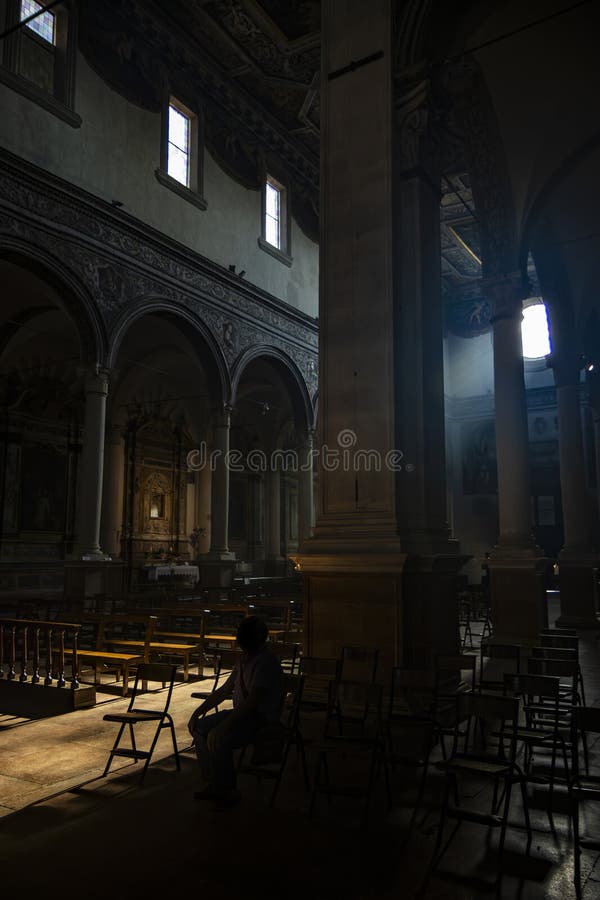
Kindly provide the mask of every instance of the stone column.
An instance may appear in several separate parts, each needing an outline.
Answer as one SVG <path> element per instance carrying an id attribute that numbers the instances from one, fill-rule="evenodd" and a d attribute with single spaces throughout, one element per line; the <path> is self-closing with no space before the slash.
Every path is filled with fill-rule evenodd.
<path id="1" fill-rule="evenodd" d="M 565 626 L 597 628 L 599 624 L 597 614 L 598 604 L 597 577 L 598 557 L 592 554 L 591 537 L 581 416 L 580 389 L 580 372 L 583 361 L 574 353 L 558 353 L 554 352 L 549 361 L 554 373 L 557 399 L 561 493 L 564 533 L 564 545 L 559 555 L 559 578 L 561 614 L 557 624 Z"/>
<path id="2" fill-rule="evenodd" d="M 264 518 L 264 479 L 262 473 L 254 473 L 249 476 L 250 500 L 250 531 L 248 545 L 249 553 L 249 557 L 252 561 L 257 562 L 264 560 L 265 554 L 263 528 Z"/>
<path id="3" fill-rule="evenodd" d="M 191 558 L 194 554 L 193 550 L 189 542 L 189 537 L 193 529 L 196 525 L 196 505 L 197 483 L 197 474 L 193 471 L 187 471 L 185 477 L 185 500 L 186 504 L 185 509 L 185 533 L 188 540 L 186 549 L 190 554 Z"/>
<path id="4" fill-rule="evenodd" d="M 226 558 L 234 557 L 229 551 L 228 536 L 229 502 L 229 446 L 231 409 L 228 405 L 221 410 L 213 416 L 213 459 L 211 501 L 211 536 L 210 555 Z"/>
<path id="5" fill-rule="evenodd" d="M 547 608 L 544 583 L 545 562 L 532 534 L 528 428 L 521 332 L 523 291 L 520 273 L 516 272 L 493 279 L 483 279 L 483 289 L 492 309 L 494 364 L 495 412 L 500 540 L 492 552 L 489 566 L 494 634 L 498 641 L 511 640 L 524 643 L 536 641 L 540 628 L 547 626 Z"/>
<path id="6" fill-rule="evenodd" d="M 115 559 L 120 555 L 121 546 L 120 542 L 123 513 L 124 487 L 124 447 L 123 436 L 119 427 L 111 427 L 108 431 L 105 444 L 104 486 L 103 493 L 101 528 L 101 543 L 105 552 Z"/>
<path id="7" fill-rule="evenodd" d="M 283 559 L 281 555 L 281 472 L 277 469 L 270 469 L 267 473 L 266 490 L 267 531 L 266 536 L 266 560 L 269 573 L 275 575 L 281 573 Z"/>
<path id="8" fill-rule="evenodd" d="M 394 326 L 393 161 L 393 21 L 391 0 L 330 0 L 322 6 L 320 270 L 319 461 L 317 517 L 313 535 L 292 558 L 305 577 L 305 630 L 309 655 L 337 656 L 345 643 L 379 646 L 381 663 L 378 679 L 387 684 L 391 665 L 401 660 L 403 642 L 401 588 L 404 557 L 398 533 L 396 479 L 390 455 L 397 451 L 395 369 L 398 344 Z M 365 455 L 379 459 L 382 465 L 365 465 Z"/>
<path id="9" fill-rule="evenodd" d="M 399 267 L 395 282 L 395 313 L 399 350 L 397 365 L 397 446 L 402 452 L 402 469 L 397 478 L 398 518 L 403 549 L 409 554 L 403 572 L 403 617 L 407 634 L 404 649 L 405 664 L 421 667 L 432 665 L 437 652 L 457 652 L 459 644 L 458 611 L 456 601 L 456 575 L 466 559 L 459 555 L 458 543 L 451 539 L 447 518 L 443 346 L 443 313 L 441 271 L 440 222 L 441 176 L 434 135 L 434 113 L 427 79 L 420 81 L 396 101 L 395 162 L 397 173 L 394 195 L 394 212 L 397 229 L 394 245 Z"/>
<path id="10" fill-rule="evenodd" d="M 108 391 L 108 373 L 97 365 L 85 378 L 85 409 L 80 473 L 78 519 L 76 556 L 80 558 L 103 559 L 104 555 L 101 550 L 99 541 L 102 498 L 106 403 Z"/>
<path id="11" fill-rule="evenodd" d="M 212 474 L 209 466 L 206 465 L 197 472 L 196 491 L 195 523 L 199 528 L 204 529 L 204 534 L 199 538 L 198 554 L 205 554 L 209 552 L 211 544 L 211 505 L 212 483 Z"/>
<path id="12" fill-rule="evenodd" d="M 310 431 L 299 450 L 298 489 L 298 510 L 299 514 L 298 529 L 298 535 L 299 547 L 311 536 L 314 522 L 314 499 L 313 494 L 314 486 L 313 453 L 314 433 Z"/>
<path id="13" fill-rule="evenodd" d="M 223 409 L 218 411 L 213 415 L 212 430 L 212 451 L 210 455 L 212 471 L 211 494 L 211 536 L 209 553 L 203 558 L 201 566 L 201 578 L 203 586 L 207 588 L 211 599 L 227 598 L 227 591 L 231 586 L 236 555 L 229 550 L 228 537 L 229 503 L 229 446 L 231 407 L 224 405 Z"/>

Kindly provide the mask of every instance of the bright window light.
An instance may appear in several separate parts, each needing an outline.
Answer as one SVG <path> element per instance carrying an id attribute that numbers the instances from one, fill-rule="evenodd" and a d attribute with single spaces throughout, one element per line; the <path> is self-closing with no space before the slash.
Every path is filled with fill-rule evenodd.
<path id="1" fill-rule="evenodd" d="M 265 202 L 265 237 L 266 241 L 275 247 L 281 250 L 281 190 L 268 179 L 266 183 Z"/>
<path id="2" fill-rule="evenodd" d="M 55 15 L 50 10 L 42 13 L 25 26 L 31 30 L 44 40 L 53 45 L 55 42 Z M 38 13 L 42 10 L 42 6 L 33 0 L 22 0 L 20 8 L 20 20 L 23 21 L 32 15 Z"/>
<path id="3" fill-rule="evenodd" d="M 527 359 L 540 359 L 551 353 L 550 339 L 546 306 L 540 302 L 525 307 L 523 311 L 522 330 L 522 339 L 523 357 Z"/>
<path id="4" fill-rule="evenodd" d="M 168 138 L 168 151 L 167 174 L 188 188 L 190 167 L 189 163 L 190 145 L 190 118 L 172 103 L 169 107 Z"/>

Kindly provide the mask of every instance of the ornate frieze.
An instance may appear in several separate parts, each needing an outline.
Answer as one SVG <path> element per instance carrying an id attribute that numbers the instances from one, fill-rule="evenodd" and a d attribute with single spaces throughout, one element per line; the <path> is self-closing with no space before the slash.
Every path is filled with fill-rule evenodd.
<path id="1" fill-rule="evenodd" d="M 205 324 L 230 367 L 250 347 L 264 345 L 278 348 L 295 362 L 306 380 L 309 393 L 313 395 L 317 387 L 317 324 L 311 317 L 282 304 L 270 295 L 249 284 L 237 284 L 221 267 L 178 245 L 143 224 L 131 220 L 82 191 L 0 150 L 0 242 L 3 235 L 17 237 L 21 242 L 42 250 L 77 274 L 93 299 L 109 336 L 124 312 L 158 299 L 189 310 Z M 80 330 L 84 335 L 89 326 Z"/>

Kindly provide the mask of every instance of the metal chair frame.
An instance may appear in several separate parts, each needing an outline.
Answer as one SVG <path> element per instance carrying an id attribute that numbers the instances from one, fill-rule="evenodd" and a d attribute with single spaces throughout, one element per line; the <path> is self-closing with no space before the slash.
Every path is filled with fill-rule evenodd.
<path id="1" fill-rule="evenodd" d="M 173 720 L 168 711 L 173 690 L 177 666 L 168 664 L 152 663 L 142 663 L 138 665 L 133 691 L 127 711 L 123 713 L 111 713 L 104 715 L 103 720 L 121 724 L 102 776 L 107 776 L 115 756 L 131 758 L 136 762 L 140 759 L 146 759 L 141 775 L 140 784 L 144 781 L 148 767 L 162 729 L 168 728 L 171 734 L 177 771 L 181 768 Z M 142 708 L 136 705 L 140 694 L 140 683 L 144 692 L 148 681 L 169 684 L 164 705 L 162 710 Z M 134 730 L 135 726 L 144 722 L 156 722 L 156 729 L 149 750 L 140 750 L 136 744 Z M 129 729 L 131 748 L 121 748 L 119 744 L 126 727 Z"/>
<path id="2" fill-rule="evenodd" d="M 388 766 L 385 748 L 382 714 L 383 686 L 376 683 L 340 681 L 330 682 L 323 743 L 315 745 L 317 760 L 309 808 L 309 816 L 313 817 L 317 793 L 325 793 L 330 804 L 332 796 L 364 797 L 362 824 L 367 825 L 375 780 L 383 767 L 388 802 L 391 806 L 391 792 Z M 367 784 L 364 790 L 343 784 L 332 785 L 328 757 L 336 754 L 364 758 L 368 766 Z M 332 730 L 334 723 L 338 723 L 340 709 L 343 714 L 347 704 L 357 712 L 355 716 L 344 715 L 345 722 L 353 720 L 360 730 L 357 735 L 334 733 Z"/>
<path id="3" fill-rule="evenodd" d="M 502 875 L 502 860 L 508 823 L 508 815 L 513 784 L 518 783 L 521 790 L 529 846 L 532 836 L 524 774 L 516 763 L 517 735 L 519 716 L 519 702 L 517 698 L 474 692 L 468 692 L 458 696 L 459 708 L 451 756 L 448 760 L 436 764 L 446 775 L 445 789 L 435 845 L 429 871 L 436 869 L 463 822 L 483 825 L 487 828 L 496 827 L 500 829 L 499 846 L 498 883 Z M 471 777 L 493 781 L 494 789 L 491 812 L 487 814 L 469 810 L 456 803 L 455 807 L 449 806 L 450 790 L 458 802 L 459 777 Z M 485 753 L 478 752 L 476 747 L 470 748 L 471 739 L 476 740 L 477 730 L 473 724 L 477 720 L 483 729 L 487 723 L 495 725 L 500 722 L 500 731 L 490 729 L 490 737 L 497 736 L 497 753 L 490 752 L 490 741 L 485 741 Z M 457 823 L 446 843 L 442 846 L 445 822 L 449 818 L 455 819 Z M 498 800 L 499 782 L 503 782 L 503 790 Z M 466 728 L 461 728 L 462 722 L 466 722 Z M 496 814 L 502 808 L 501 816 Z"/>
<path id="4" fill-rule="evenodd" d="M 570 785 L 571 812 L 574 846 L 574 882 L 576 897 L 580 900 L 582 895 L 581 876 L 581 853 L 583 849 L 596 851 L 600 851 L 600 840 L 582 837 L 581 830 L 580 814 L 583 801 L 589 801 L 600 803 L 600 775 L 591 775 L 588 770 L 586 775 L 582 776 L 579 770 L 578 733 L 586 734 L 591 733 L 600 734 L 600 709 L 595 707 L 580 707 L 575 710 L 573 718 L 573 744 L 572 773 Z"/>

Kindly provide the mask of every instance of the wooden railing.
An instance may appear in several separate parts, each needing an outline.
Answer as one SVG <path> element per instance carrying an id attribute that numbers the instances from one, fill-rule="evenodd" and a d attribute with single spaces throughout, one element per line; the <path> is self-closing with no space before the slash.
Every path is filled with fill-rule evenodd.
<path id="1" fill-rule="evenodd" d="M 74 689 L 79 686 L 78 655 L 78 641 L 80 624 L 51 621 L 0 618 L 0 679 L 36 684 L 40 682 L 43 674 L 43 685 L 48 686 L 65 687 L 67 683 L 65 676 L 65 651 L 69 650 L 71 675 L 70 686 Z"/>

